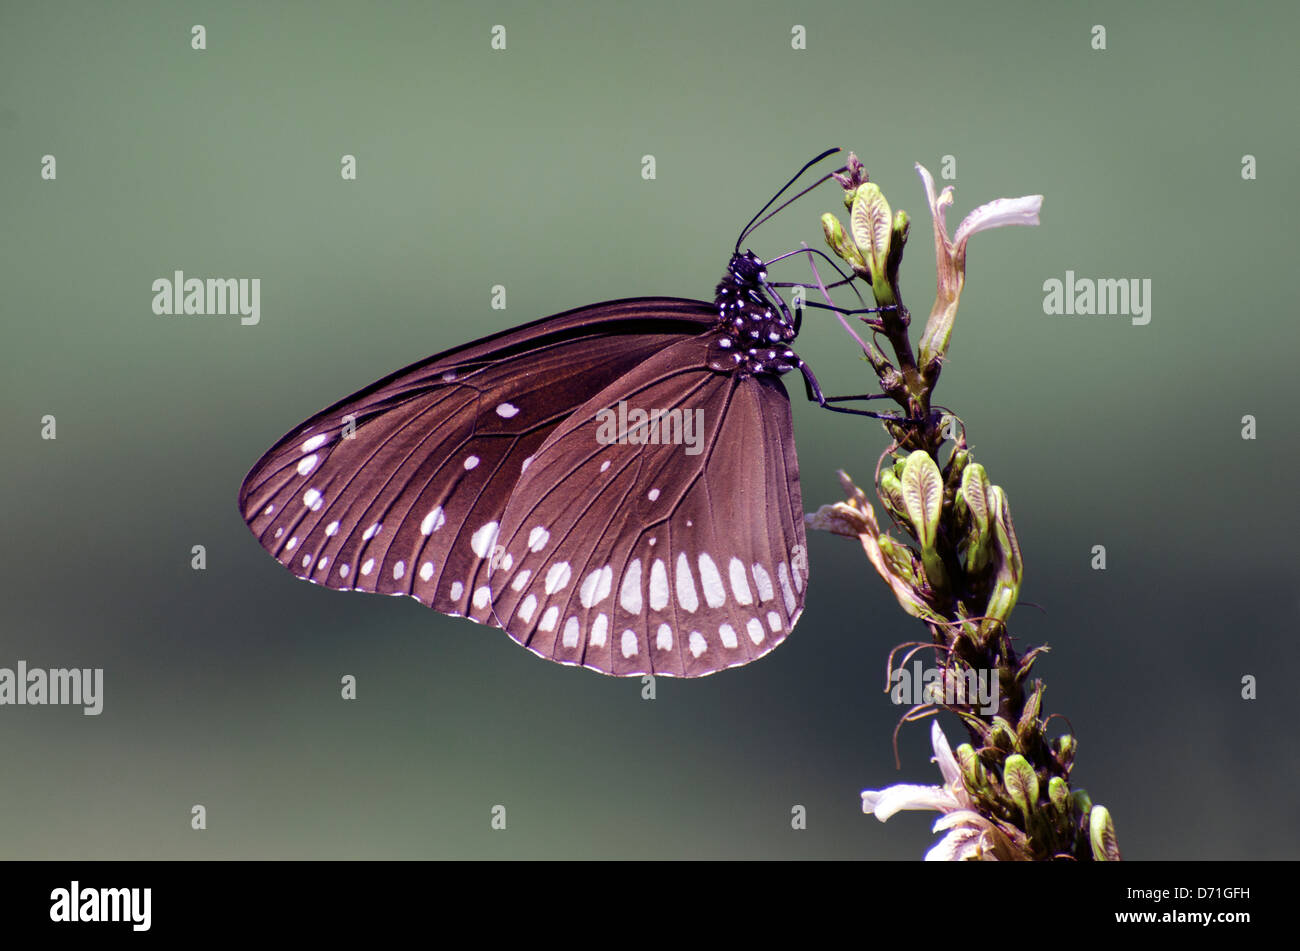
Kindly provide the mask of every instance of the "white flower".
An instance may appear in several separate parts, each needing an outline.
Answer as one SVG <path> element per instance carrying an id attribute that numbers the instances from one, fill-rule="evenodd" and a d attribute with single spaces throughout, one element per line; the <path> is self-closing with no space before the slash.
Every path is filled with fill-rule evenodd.
<path id="1" fill-rule="evenodd" d="M 948 742 L 936 719 L 932 726 L 933 761 L 938 764 L 944 780 L 942 787 L 900 784 L 879 791 L 869 790 L 862 792 L 863 812 L 874 814 L 882 823 L 901 810 L 932 810 L 942 813 L 933 826 L 933 832 L 948 832 L 925 856 L 926 861 L 1005 860 L 1023 858 L 1002 829 L 978 812 L 962 780 L 960 768 Z"/>
<path id="2" fill-rule="evenodd" d="M 916 168 L 923 182 L 933 221 L 936 251 L 937 280 L 936 299 L 920 345 L 921 364 L 924 369 L 931 361 L 945 357 L 958 303 L 964 283 L 966 247 L 970 237 L 981 231 L 1011 225 L 1038 226 L 1043 195 L 996 199 L 975 209 L 959 225 L 952 240 L 948 237 L 944 211 L 953 202 L 953 188 L 947 185 L 936 197 L 933 180 L 927 169 L 917 163 Z"/>

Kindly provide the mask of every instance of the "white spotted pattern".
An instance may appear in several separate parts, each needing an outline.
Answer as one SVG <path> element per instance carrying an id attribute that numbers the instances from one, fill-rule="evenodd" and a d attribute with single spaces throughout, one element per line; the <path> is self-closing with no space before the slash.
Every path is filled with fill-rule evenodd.
<path id="1" fill-rule="evenodd" d="M 669 587 L 665 564 L 661 559 L 655 559 L 651 570 L 649 588 L 649 602 L 652 610 L 661 611 L 667 606 L 669 599 Z"/>
<path id="2" fill-rule="evenodd" d="M 676 593 L 679 606 L 684 610 L 693 614 L 697 610 L 699 603 L 694 580 L 690 570 L 689 562 L 684 552 L 678 554 L 675 570 Z"/>
<path id="3" fill-rule="evenodd" d="M 703 591 L 706 603 L 711 608 L 720 607 L 725 601 L 725 591 L 722 580 L 715 563 L 707 553 L 700 553 L 698 560 Z"/>
<path id="4" fill-rule="evenodd" d="M 705 639 L 699 631 L 692 631 L 689 636 L 688 644 L 689 649 L 693 656 L 698 659 L 707 649 L 707 644 Z"/>
<path id="5" fill-rule="evenodd" d="M 735 649 L 738 645 L 738 641 L 736 632 L 732 625 L 724 623 L 719 628 L 719 635 L 723 646 L 729 649 Z"/>
<path id="6" fill-rule="evenodd" d="M 319 510 L 323 503 L 323 499 L 321 494 L 316 488 L 311 488 L 305 492 L 302 500 L 304 505 L 313 511 Z"/>
<path id="7" fill-rule="evenodd" d="M 403 577 L 405 570 L 405 565 L 404 561 L 400 560 L 393 565 L 393 576 L 395 580 L 399 580 Z"/>
<path id="8" fill-rule="evenodd" d="M 751 618 L 747 623 L 747 631 L 751 639 L 755 645 L 761 644 L 765 636 L 765 632 L 761 621 L 757 618 Z"/>
<path id="9" fill-rule="evenodd" d="M 286 544 L 286 550 L 290 551 L 296 546 L 297 542 L 296 536 L 290 538 Z"/>
<path id="10" fill-rule="evenodd" d="M 420 578 L 427 583 L 431 578 L 434 571 L 434 565 L 432 561 L 426 561 L 422 566 L 419 573 Z"/>
<path id="11" fill-rule="evenodd" d="M 361 573 L 364 576 L 368 576 L 372 571 L 374 564 L 374 558 L 369 558 L 362 564 Z"/>
<path id="12" fill-rule="evenodd" d="M 475 590 L 472 599 L 473 606 L 477 609 L 481 610 L 487 607 L 491 599 L 491 592 L 489 587 L 482 586 Z"/>
<path id="13" fill-rule="evenodd" d="M 363 540 L 368 540 L 375 536 L 382 527 L 381 523 L 373 523 L 363 532 Z"/>
<path id="14" fill-rule="evenodd" d="M 642 571 L 642 561 L 638 558 L 632 560 L 626 568 L 620 590 L 620 603 L 624 610 L 631 614 L 640 614 L 642 607 L 642 591 L 641 587 Z"/>
<path id="15" fill-rule="evenodd" d="M 518 574 L 513 580 L 511 584 L 511 588 L 516 591 L 522 591 L 527 585 L 532 573 L 530 569 L 525 569 Z"/>
<path id="16" fill-rule="evenodd" d="M 590 634 L 589 641 L 590 646 L 599 648 L 605 646 L 608 622 L 608 617 L 604 614 L 599 614 L 593 623 Z"/>
<path id="17" fill-rule="evenodd" d="M 767 620 L 770 627 L 773 632 L 777 632 L 781 630 L 782 624 L 780 616 L 776 612 L 772 611 L 767 613 Z"/>
<path id="18" fill-rule="evenodd" d="M 649 501 L 653 502 L 657 500 L 660 494 L 660 490 L 657 488 L 652 488 L 648 493 L 648 497 Z"/>
<path id="19" fill-rule="evenodd" d="M 539 623 L 539 630 L 549 632 L 554 630 L 558 621 L 559 614 L 559 610 L 558 606 L 553 605 L 548 607 Z"/>
<path id="20" fill-rule="evenodd" d="M 637 641 L 635 632 L 629 629 L 623 632 L 621 638 L 621 647 L 622 653 L 625 658 L 629 658 L 635 656 L 637 652 Z"/>
<path id="21" fill-rule="evenodd" d="M 576 648 L 579 642 L 580 632 L 580 624 L 576 616 L 572 616 L 566 621 L 562 637 L 563 646 L 570 649 Z"/>
<path id="22" fill-rule="evenodd" d="M 438 530 L 444 525 L 446 520 L 442 506 L 436 506 L 425 516 L 421 523 L 420 529 L 422 534 L 427 536 Z"/>
<path id="23" fill-rule="evenodd" d="M 796 603 L 795 594 L 791 587 L 788 566 L 784 561 L 778 564 L 778 577 L 783 597 L 786 607 L 787 614 L 792 615 L 795 609 Z"/>
<path id="24" fill-rule="evenodd" d="M 742 605 L 748 605 L 753 603 L 753 598 L 749 588 L 744 565 L 739 558 L 733 557 L 729 563 L 729 572 L 732 589 L 737 602 Z"/>
<path id="25" fill-rule="evenodd" d="M 756 563 L 752 565 L 752 571 L 758 593 L 759 599 L 762 603 L 774 599 L 774 591 L 771 576 L 761 564 Z"/>
<path id="26" fill-rule="evenodd" d="M 482 526 L 473 533 L 470 542 L 472 550 L 480 558 L 486 558 L 495 543 L 499 527 L 498 522 L 490 521 Z"/>
<path id="27" fill-rule="evenodd" d="M 459 601 L 464 591 L 464 586 L 462 582 L 458 581 L 452 583 L 450 590 L 450 598 L 454 601 Z"/>
<path id="28" fill-rule="evenodd" d="M 607 565 L 592 572 L 584 579 L 579 592 L 580 601 L 583 607 L 590 608 L 601 602 L 609 595 L 612 585 L 612 567 Z"/>
<path id="29" fill-rule="evenodd" d="M 540 552 L 549 540 L 550 535 L 548 530 L 541 526 L 535 526 L 530 532 L 528 543 L 529 550 L 535 553 Z"/>
<path id="30" fill-rule="evenodd" d="M 307 439 L 301 446 L 301 451 L 305 453 L 311 453 L 320 448 L 327 441 L 327 437 L 324 433 Z"/>
<path id="31" fill-rule="evenodd" d="M 659 626 L 656 637 L 656 648 L 667 651 L 672 649 L 672 629 L 668 624 L 664 623 Z"/>
<path id="32" fill-rule="evenodd" d="M 517 615 L 526 623 L 530 622 L 537 605 L 537 599 L 535 595 L 529 594 L 518 608 Z"/>
<path id="33" fill-rule="evenodd" d="M 496 407 L 496 413 L 503 418 L 511 418 L 519 413 L 519 409 L 515 406 L 507 402 L 503 402 Z"/>
<path id="34" fill-rule="evenodd" d="M 297 471 L 300 476 L 308 476 L 314 468 L 318 460 L 318 456 L 314 453 L 303 458 L 299 463 L 297 467 Z"/>
<path id="35" fill-rule="evenodd" d="M 328 524 L 325 530 L 326 535 L 331 537 L 337 534 L 340 524 L 338 521 L 334 521 Z"/>
<path id="36" fill-rule="evenodd" d="M 571 578 L 571 569 L 568 562 L 558 562 L 549 569 L 545 581 L 545 591 L 547 595 L 552 595 L 567 586 Z"/>

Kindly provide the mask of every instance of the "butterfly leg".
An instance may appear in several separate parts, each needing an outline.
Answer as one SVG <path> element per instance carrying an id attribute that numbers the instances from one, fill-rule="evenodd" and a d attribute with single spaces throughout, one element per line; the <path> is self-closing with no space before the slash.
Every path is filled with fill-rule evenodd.
<path id="1" fill-rule="evenodd" d="M 816 403 L 823 408 L 835 412 L 865 416 L 877 419 L 905 422 L 908 418 L 892 414 L 883 414 L 861 409 L 831 405 L 834 403 L 860 399 L 867 400 L 887 397 L 883 394 L 830 397 L 825 396 L 811 369 L 802 359 L 798 359 L 797 366 L 804 378 L 808 399 Z"/>

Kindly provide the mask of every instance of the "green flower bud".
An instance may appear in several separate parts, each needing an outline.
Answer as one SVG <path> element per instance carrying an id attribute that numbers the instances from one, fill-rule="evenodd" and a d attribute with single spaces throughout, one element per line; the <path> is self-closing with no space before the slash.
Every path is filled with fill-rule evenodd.
<path id="1" fill-rule="evenodd" d="M 1107 809 L 1103 806 L 1097 805 L 1092 808 L 1089 814 L 1090 818 L 1089 829 L 1091 845 L 1094 859 L 1098 861 L 1119 861 L 1120 856 L 1113 822 Z"/>
<path id="2" fill-rule="evenodd" d="M 1003 783 L 1008 794 L 1022 812 L 1027 824 L 1036 808 L 1039 788 L 1038 778 L 1033 768 L 1025 757 L 1019 754 L 1012 754 L 1005 760 L 1003 772 Z"/>

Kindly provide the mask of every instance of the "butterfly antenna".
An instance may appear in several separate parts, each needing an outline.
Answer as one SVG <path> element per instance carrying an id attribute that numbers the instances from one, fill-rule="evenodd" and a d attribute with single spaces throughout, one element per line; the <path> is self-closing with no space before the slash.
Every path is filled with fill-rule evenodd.
<path id="1" fill-rule="evenodd" d="M 759 210 L 741 232 L 736 242 L 734 253 L 739 253 L 741 244 L 749 234 L 765 221 L 792 202 L 823 183 L 831 176 L 828 174 L 806 189 L 783 204 L 766 217 L 763 217 L 765 212 L 810 168 L 829 156 L 842 151 L 839 146 L 825 151 L 809 161 Z"/>

